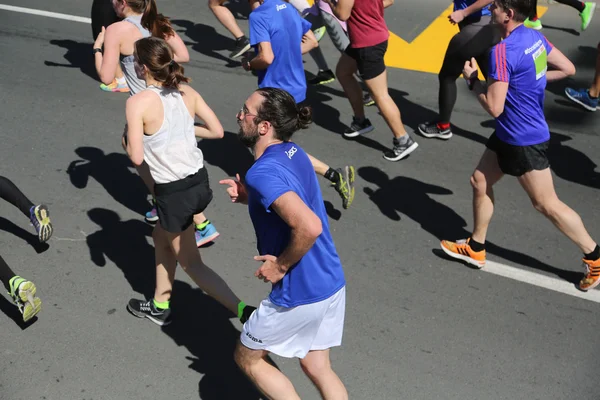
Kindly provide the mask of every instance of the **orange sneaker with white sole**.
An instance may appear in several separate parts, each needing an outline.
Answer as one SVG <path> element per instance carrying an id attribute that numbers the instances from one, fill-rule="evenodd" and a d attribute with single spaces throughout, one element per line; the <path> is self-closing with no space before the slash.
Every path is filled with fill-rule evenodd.
<path id="1" fill-rule="evenodd" d="M 580 282 L 579 286 L 581 290 L 586 291 L 594 288 L 600 284 L 600 259 L 594 260 L 595 261 L 583 259 L 584 266 L 586 267 L 586 273 L 584 277 Z"/>
<path id="2" fill-rule="evenodd" d="M 441 242 L 441 247 L 444 252 L 451 257 L 457 259 L 464 261 L 480 269 L 485 266 L 486 256 L 486 251 L 484 250 L 477 252 L 473 251 L 469 244 L 470 238 L 468 239 L 461 239 L 454 242 L 443 240 Z"/>

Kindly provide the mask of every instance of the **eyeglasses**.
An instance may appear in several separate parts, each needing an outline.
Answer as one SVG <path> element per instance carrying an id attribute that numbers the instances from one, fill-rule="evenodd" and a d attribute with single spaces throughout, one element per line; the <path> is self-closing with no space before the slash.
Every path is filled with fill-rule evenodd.
<path id="1" fill-rule="evenodd" d="M 238 112 L 236 116 L 238 120 L 240 120 L 248 116 L 252 116 L 254 117 L 258 116 L 255 114 L 251 114 L 247 108 L 245 104 L 244 104 L 240 110 Z M 243 114 L 243 118 L 242 116 Z"/>

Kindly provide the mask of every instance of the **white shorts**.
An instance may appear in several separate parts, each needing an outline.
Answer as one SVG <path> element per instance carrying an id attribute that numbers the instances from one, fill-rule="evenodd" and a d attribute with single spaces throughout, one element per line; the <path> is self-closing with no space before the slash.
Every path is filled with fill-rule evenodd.
<path id="1" fill-rule="evenodd" d="M 289 308 L 280 307 L 273 304 L 268 298 L 262 301 L 258 308 L 244 325 L 240 338 L 243 345 L 254 350 L 265 350 L 285 358 L 304 358 L 310 350 L 324 350 L 341 345 L 345 313 L 345 286 L 332 296 L 320 302 Z"/>

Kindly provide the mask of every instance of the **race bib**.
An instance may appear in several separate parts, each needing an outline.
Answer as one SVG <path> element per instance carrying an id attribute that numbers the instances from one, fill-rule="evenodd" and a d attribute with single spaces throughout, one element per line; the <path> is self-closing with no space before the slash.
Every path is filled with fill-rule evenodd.
<path id="1" fill-rule="evenodd" d="M 542 44 L 532 55 L 534 61 L 536 73 L 536 80 L 538 80 L 545 76 L 547 69 L 547 52 L 545 46 Z"/>

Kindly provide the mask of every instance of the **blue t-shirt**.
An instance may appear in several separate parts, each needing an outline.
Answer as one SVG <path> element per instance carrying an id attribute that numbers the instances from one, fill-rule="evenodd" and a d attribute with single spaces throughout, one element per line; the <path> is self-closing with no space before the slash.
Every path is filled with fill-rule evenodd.
<path id="1" fill-rule="evenodd" d="M 478 0 L 454 0 L 454 11 L 465 9 L 469 6 L 475 3 Z M 486 6 L 480 10 L 471 14 L 466 18 L 468 19 L 484 16 L 491 15 L 491 12 L 489 8 L 489 5 Z"/>
<path id="2" fill-rule="evenodd" d="M 315 172 L 310 160 L 305 152 L 296 144 L 291 141 L 267 147 L 265 152 L 247 172 L 245 185 L 248 192 L 248 204 L 250 216 L 256 233 L 258 251 L 260 255 L 272 255 L 278 257 L 286 248 L 290 240 L 291 230 L 278 214 L 270 208 L 273 202 L 288 191 L 294 191 L 302 200 L 319 218 L 322 224 L 322 232 L 314 244 L 298 263 L 290 268 L 282 280 L 273 285 L 269 298 L 275 305 L 289 308 L 305 304 L 315 303 L 329 298 L 345 285 L 345 278 L 341 263 L 329 230 L 328 218 Z"/>
<path id="3" fill-rule="evenodd" d="M 272 64 L 265 70 L 258 71 L 258 87 L 273 87 L 282 89 L 291 94 L 298 104 L 305 100 L 307 87 L 301 50 L 302 36 L 311 29 L 311 24 L 300 16 L 297 10 L 289 3 L 279 0 L 265 0 L 264 3 L 251 12 L 249 18 L 250 43 L 258 54 L 258 43 L 263 42 L 270 42 L 274 56 Z"/>
<path id="4" fill-rule="evenodd" d="M 538 31 L 520 25 L 506 39 L 494 46 L 491 50 L 489 60 L 489 77 L 499 81 L 508 82 L 508 91 L 503 113 L 496 120 L 496 134 L 499 139 L 511 145 L 524 146 L 539 144 L 549 140 L 550 136 L 544 113 L 544 104 L 546 83 L 547 57 L 554 46 Z"/>

